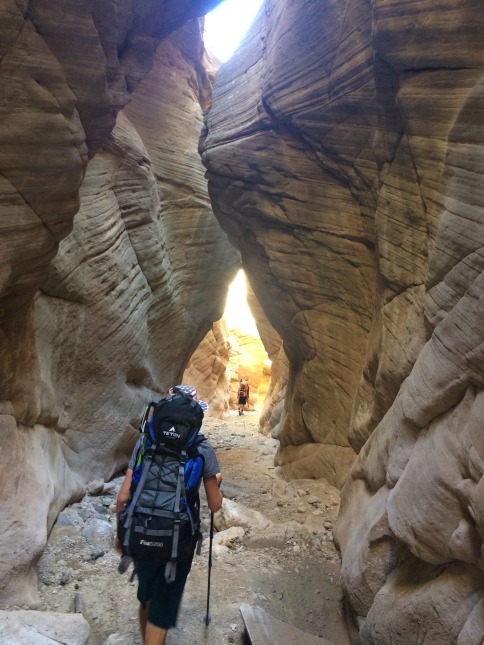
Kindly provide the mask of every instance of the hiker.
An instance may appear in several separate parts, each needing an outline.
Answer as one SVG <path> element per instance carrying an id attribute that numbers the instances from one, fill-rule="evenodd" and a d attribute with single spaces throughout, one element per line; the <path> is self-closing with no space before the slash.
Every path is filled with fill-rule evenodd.
<path id="1" fill-rule="evenodd" d="M 240 379 L 238 394 L 238 411 L 239 415 L 243 415 L 245 405 L 248 403 L 249 391 L 248 379 Z"/>
<path id="2" fill-rule="evenodd" d="M 140 603 L 139 618 L 144 645 L 165 645 L 167 631 L 176 625 L 179 607 L 197 543 L 194 541 L 188 557 L 176 561 L 176 567 L 172 582 L 167 578 L 167 563 L 157 564 L 145 559 L 141 560 L 134 558 L 134 567 L 138 580 L 138 588 L 137 597 Z M 219 489 L 222 477 L 214 449 L 202 435 L 198 435 L 196 446 L 197 453 L 202 456 L 203 468 L 201 472 L 209 509 L 213 513 L 219 510 L 222 504 L 222 494 Z M 119 522 L 119 514 L 126 509 L 136 493 L 132 486 L 133 476 L 139 456 L 140 448 L 144 439 L 143 434 L 134 448 L 125 477 L 117 498 L 116 507 Z M 168 391 L 172 398 L 183 396 L 199 404 L 202 409 L 201 418 L 208 405 L 196 399 L 196 389 L 189 386 L 175 386 Z M 115 546 L 117 553 L 122 553 L 121 544 L 117 536 Z M 155 418 L 156 412 L 149 412 L 151 420 Z"/>

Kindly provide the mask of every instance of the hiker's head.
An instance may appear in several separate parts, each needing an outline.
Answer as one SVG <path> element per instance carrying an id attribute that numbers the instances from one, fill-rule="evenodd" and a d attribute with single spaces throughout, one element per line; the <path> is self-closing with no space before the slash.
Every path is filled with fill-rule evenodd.
<path id="1" fill-rule="evenodd" d="M 193 398 L 196 398 L 197 394 L 197 390 L 193 387 L 188 385 L 175 385 L 177 386 L 172 386 L 169 390 L 169 394 L 183 393 Z"/>
<path id="2" fill-rule="evenodd" d="M 194 387 L 187 385 L 177 385 L 173 386 L 169 389 L 169 393 L 172 394 L 183 393 L 189 396 L 198 402 L 204 413 L 208 410 L 208 405 L 205 401 L 197 400 L 197 391 Z"/>

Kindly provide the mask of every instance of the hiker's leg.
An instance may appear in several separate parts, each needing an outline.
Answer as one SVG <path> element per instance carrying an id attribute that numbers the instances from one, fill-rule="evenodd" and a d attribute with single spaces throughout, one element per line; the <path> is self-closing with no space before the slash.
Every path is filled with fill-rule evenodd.
<path id="1" fill-rule="evenodd" d="M 144 645 L 165 645 L 166 637 L 168 630 L 163 628 L 158 627 L 147 621 L 146 624 L 144 638 Z"/>
<path id="2" fill-rule="evenodd" d="M 187 560 L 178 562 L 175 580 L 167 584 L 165 577 L 165 565 L 153 565 L 147 562 L 138 563 L 137 571 L 139 583 L 138 592 L 138 599 L 141 603 L 140 612 L 140 623 L 145 645 L 164 645 L 167 633 L 170 628 L 176 626 L 178 613 L 185 585 L 191 567 L 192 557 Z M 149 585 L 150 594 L 148 599 L 145 595 L 147 583 L 152 581 L 152 575 L 154 575 L 154 584 Z"/>
<path id="3" fill-rule="evenodd" d="M 150 604 L 148 601 L 144 606 L 141 603 L 139 610 L 139 621 L 144 645 L 165 645 L 166 636 L 168 630 L 158 627 L 148 621 L 148 616 Z"/>
<path id="4" fill-rule="evenodd" d="M 148 602 L 144 604 L 140 604 L 139 609 L 139 620 L 141 633 L 144 641 L 145 637 L 146 627 L 148 616 L 150 603 Z"/>

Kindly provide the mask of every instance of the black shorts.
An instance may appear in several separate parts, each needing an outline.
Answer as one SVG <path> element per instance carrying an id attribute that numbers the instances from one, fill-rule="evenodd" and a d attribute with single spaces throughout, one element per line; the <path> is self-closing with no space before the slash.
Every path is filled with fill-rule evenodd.
<path id="1" fill-rule="evenodd" d="M 138 587 L 137 598 L 143 606 L 150 600 L 148 621 L 159 628 L 168 629 L 176 626 L 178 613 L 186 581 L 191 568 L 193 555 L 190 559 L 177 563 L 175 580 L 168 584 L 165 579 L 165 565 L 154 565 L 150 563 L 139 561 L 135 562 L 135 568 L 138 579 Z"/>
<path id="2" fill-rule="evenodd" d="M 238 401 L 239 404 L 244 405 L 246 404 L 247 400 L 247 396 L 244 396 L 240 395 Z"/>

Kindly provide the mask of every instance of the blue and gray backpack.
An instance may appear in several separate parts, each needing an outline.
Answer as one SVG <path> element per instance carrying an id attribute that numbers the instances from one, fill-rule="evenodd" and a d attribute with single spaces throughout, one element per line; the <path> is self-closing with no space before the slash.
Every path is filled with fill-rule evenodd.
<path id="1" fill-rule="evenodd" d="M 171 392 L 157 403 L 151 402 L 146 408 L 140 428 L 143 435 L 136 458 L 129 501 L 125 510 L 120 513 L 118 521 L 118 535 L 124 555 L 130 556 L 134 559 L 160 564 L 166 563 L 165 576 L 168 583 L 175 579 L 177 561 L 190 558 L 196 545 L 201 545 L 199 488 L 205 461 L 197 448 L 205 439 L 199 432 L 203 420 L 204 412 L 198 401 L 175 387 Z"/>

